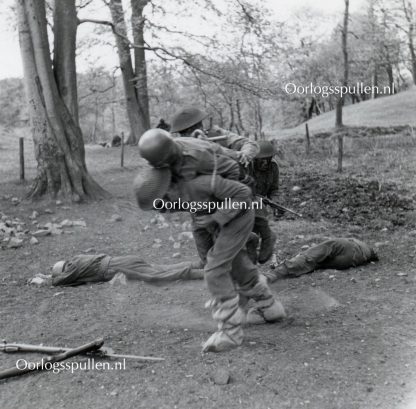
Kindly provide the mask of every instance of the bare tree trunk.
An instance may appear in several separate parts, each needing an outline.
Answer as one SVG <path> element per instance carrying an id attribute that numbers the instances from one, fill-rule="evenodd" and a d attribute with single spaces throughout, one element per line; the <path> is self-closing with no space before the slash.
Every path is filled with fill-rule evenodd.
<path id="1" fill-rule="evenodd" d="M 150 129 L 149 103 L 147 77 L 147 69 L 145 52 L 144 48 L 140 48 L 134 47 L 134 54 L 135 84 L 137 98 L 140 111 L 140 116 L 143 129 Z M 132 14 L 132 27 L 133 39 L 135 44 L 143 47 L 145 46 L 144 39 L 144 27 L 145 19 L 143 15 L 143 9 L 150 0 L 131 0 Z"/>
<path id="2" fill-rule="evenodd" d="M 237 115 L 238 125 L 241 132 L 241 133 L 245 132 L 245 130 L 242 119 L 241 110 L 240 100 L 238 97 L 236 100 L 236 107 Z"/>
<path id="3" fill-rule="evenodd" d="M 378 79 L 377 66 L 375 62 L 373 64 L 373 71 L 371 80 L 372 84 L 371 83 L 372 87 L 371 99 L 376 99 L 378 95 L 377 90 L 376 92 L 376 87 L 378 87 Z"/>
<path id="4" fill-rule="evenodd" d="M 234 110 L 233 106 L 232 99 L 228 102 L 230 113 L 230 119 L 229 130 L 232 131 L 235 126 L 235 121 Z"/>
<path id="5" fill-rule="evenodd" d="M 94 143 L 96 143 L 96 135 L 98 123 L 98 98 L 96 95 L 95 99 L 94 104 L 94 120 L 93 129 L 91 137 L 91 141 Z"/>
<path id="6" fill-rule="evenodd" d="M 343 136 L 341 132 L 337 135 L 338 145 L 338 163 L 337 170 L 338 172 L 342 172 L 343 168 Z"/>
<path id="7" fill-rule="evenodd" d="M 413 37 L 414 35 L 414 24 L 416 23 L 411 23 L 409 29 L 408 40 L 408 44 L 410 53 L 411 61 L 411 66 L 413 81 L 416 86 L 416 55 Z"/>
<path id="8" fill-rule="evenodd" d="M 386 71 L 388 78 L 389 86 L 391 94 L 392 93 L 394 93 L 394 83 L 393 68 L 391 64 L 390 65 L 390 61 L 386 67 Z"/>
<path id="9" fill-rule="evenodd" d="M 348 84 L 349 65 L 348 56 L 347 41 L 348 31 L 349 9 L 349 0 L 345 0 L 345 7 L 343 23 L 342 34 L 342 41 L 343 63 L 344 67 L 343 78 L 343 86 L 347 86 Z M 336 127 L 340 129 L 343 125 L 343 121 L 342 116 L 343 112 L 344 96 L 343 96 L 337 101 L 336 114 Z M 338 166 L 337 171 L 342 173 L 343 155 L 343 137 L 342 133 L 338 131 Z"/>
<path id="10" fill-rule="evenodd" d="M 112 92 L 111 112 L 111 130 L 112 130 L 111 135 L 113 138 L 116 134 L 116 125 L 115 106 L 114 108 L 116 97 L 116 87 L 113 87 Z"/>
<path id="11" fill-rule="evenodd" d="M 143 125 L 140 116 L 140 111 L 135 86 L 135 77 L 133 69 L 129 42 L 121 36 L 127 37 L 127 30 L 125 21 L 123 8 L 121 0 L 110 0 L 109 4 L 113 23 L 117 32 L 123 36 L 115 34 L 115 38 L 119 57 L 125 94 L 127 112 L 130 126 L 130 134 L 127 143 L 136 144 L 140 136 L 144 133 L 146 129 Z"/>
<path id="12" fill-rule="evenodd" d="M 263 125 L 263 121 L 261 105 L 260 100 L 258 99 L 255 104 L 255 112 L 257 120 L 256 119 L 257 127 L 257 131 L 260 136 L 261 137 L 263 133 L 262 127 Z"/>
<path id="13" fill-rule="evenodd" d="M 77 13 L 76 15 L 75 0 L 55 0 L 54 11 L 54 53 L 53 64 L 55 77 L 59 93 L 77 125 L 79 124 L 77 86 L 75 57 L 76 55 Z"/>
<path id="14" fill-rule="evenodd" d="M 343 126 L 343 112 L 342 110 L 343 106 L 343 102 L 342 98 L 338 98 L 338 100 L 336 106 L 336 121 L 335 125 L 337 128 Z"/>
<path id="15" fill-rule="evenodd" d="M 82 135 L 60 95 L 53 73 L 47 34 L 47 26 L 44 0 L 16 0 L 16 6 L 18 18 L 19 38 L 21 46 L 26 88 L 29 106 L 36 158 L 38 163 L 38 173 L 29 196 L 35 198 L 47 193 L 55 197 L 60 194 L 77 202 L 89 198 L 99 198 L 109 196 L 90 176 L 86 167 Z"/>

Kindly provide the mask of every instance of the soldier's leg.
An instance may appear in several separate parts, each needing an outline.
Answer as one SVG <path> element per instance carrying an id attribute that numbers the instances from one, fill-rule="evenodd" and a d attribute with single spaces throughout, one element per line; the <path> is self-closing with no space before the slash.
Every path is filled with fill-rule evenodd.
<path id="1" fill-rule="evenodd" d="M 207 254 L 210 249 L 214 243 L 212 235 L 210 232 L 203 228 L 199 228 L 192 224 L 192 231 L 196 246 L 201 262 L 201 269 L 206 264 L 207 260 Z"/>
<path id="2" fill-rule="evenodd" d="M 277 266 L 276 269 L 268 271 L 265 275 L 271 283 L 272 282 L 285 276 L 290 277 L 297 277 L 301 275 L 310 273 L 317 269 L 322 268 L 326 261 L 331 259 L 336 256 L 338 249 L 333 240 L 328 240 L 305 251 L 285 261 Z"/>
<path id="3" fill-rule="evenodd" d="M 259 235 L 261 239 L 261 244 L 258 259 L 259 263 L 263 264 L 269 260 L 273 253 L 274 247 L 276 240 L 276 234 L 270 229 L 269 222 L 267 216 L 267 209 L 257 209 L 256 211 L 254 224 L 253 231 Z"/>
<path id="4" fill-rule="evenodd" d="M 243 337 L 242 325 L 244 314 L 239 305 L 239 296 L 235 288 L 235 284 L 231 276 L 233 260 L 245 246 L 253 227 L 254 215 L 251 211 L 247 211 L 221 228 L 217 235 L 213 246 L 209 251 L 207 255 L 207 262 L 204 270 L 207 286 L 213 298 L 211 305 L 214 319 L 218 322 L 218 329 L 205 343 L 203 347 L 203 351 L 219 352 L 241 345 Z"/>
<path id="5" fill-rule="evenodd" d="M 273 295 L 267 284 L 267 279 L 263 275 L 259 275 L 257 268 L 250 260 L 244 249 L 236 257 L 233 262 L 231 275 L 238 285 L 238 290 L 241 297 L 252 298 L 255 302 L 255 306 L 248 311 L 245 322 L 249 324 L 269 322 L 275 322 L 283 319 L 286 315 L 283 306 Z"/>
<path id="6" fill-rule="evenodd" d="M 257 253 L 257 249 L 259 241 L 259 237 L 253 231 L 250 235 L 246 245 L 247 254 L 254 265 L 255 263 L 256 265 L 258 256 Z"/>

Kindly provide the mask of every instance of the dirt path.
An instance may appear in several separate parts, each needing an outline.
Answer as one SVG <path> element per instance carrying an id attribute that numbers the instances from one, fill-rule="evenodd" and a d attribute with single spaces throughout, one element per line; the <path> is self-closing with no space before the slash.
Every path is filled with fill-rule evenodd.
<path id="1" fill-rule="evenodd" d="M 124 171 L 113 169 L 101 173 L 101 182 L 120 197 L 109 202 L 64 208 L 50 203 L 22 203 L 14 207 L 9 199 L 0 199 L 1 210 L 8 215 L 21 217 L 29 225 L 31 212 L 38 209 L 40 222 L 56 219 L 86 220 L 87 229 L 80 228 L 73 233 L 43 238 L 38 245 L 0 251 L 0 310 L 1 336 L 9 341 L 75 346 L 103 336 L 107 345 L 119 353 L 141 354 L 166 357 L 162 363 L 126 362 L 126 369 L 119 371 L 86 371 L 32 374 L 0 383 L 0 407 L 5 409 L 46 408 L 254 408 L 373 409 L 410 409 L 416 385 L 416 282 L 414 229 L 405 225 L 388 229 L 346 224 L 332 219 L 281 220 L 274 227 L 279 236 L 277 247 L 280 258 L 296 253 L 302 246 L 317 243 L 327 237 L 351 235 L 379 245 L 380 263 L 344 271 L 325 270 L 296 279 L 283 280 L 273 284 L 273 289 L 283 301 L 291 320 L 278 324 L 249 327 L 242 347 L 225 354 L 201 354 L 201 344 L 214 329 L 210 314 L 203 306 L 209 296 L 202 282 L 184 282 L 157 286 L 141 283 L 91 285 L 74 288 L 50 288 L 29 286 L 25 283 L 38 272 L 45 272 L 58 259 L 88 250 L 92 253 L 126 254 L 139 252 L 148 261 L 169 262 L 195 259 L 193 242 L 182 240 L 180 249 L 174 249 L 170 236 L 176 240 L 186 216 L 167 218 L 168 227 L 161 228 L 149 220 L 155 215 L 140 213 L 127 206 L 132 197 L 122 192 L 128 191 L 136 167 Z M 231 375 L 230 383 L 223 386 L 213 383 L 213 377 L 220 367 Z M 17 356 L 0 354 L 0 368 L 15 365 Z M 22 193 L 21 187 L 10 183 L 2 185 L 2 191 L 18 196 Z M 122 222 L 112 223 L 108 220 L 114 212 L 123 214 Z M 181 252 L 180 258 L 171 259 L 174 252 Z M 43 213 L 49 207 L 54 215 Z M 160 248 L 156 244 L 154 239 L 161 239 Z"/>

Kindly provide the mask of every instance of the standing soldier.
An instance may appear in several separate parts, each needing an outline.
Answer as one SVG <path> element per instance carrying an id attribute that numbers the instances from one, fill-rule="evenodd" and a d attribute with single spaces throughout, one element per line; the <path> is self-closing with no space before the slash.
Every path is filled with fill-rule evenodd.
<path id="1" fill-rule="evenodd" d="M 211 204 L 215 203 L 215 209 L 197 211 L 194 217 L 194 223 L 209 234 L 213 243 L 207 254 L 207 260 L 204 270 L 205 279 L 212 298 L 210 303 L 214 320 L 218 322 L 218 330 L 203 344 L 203 352 L 221 352 L 241 345 L 243 338 L 242 326 L 245 314 L 239 305 L 239 295 L 253 299 L 256 305 L 247 313 L 247 322 L 257 321 L 259 315 L 267 322 L 274 322 L 283 318 L 285 314 L 282 304 L 275 300 L 265 280 L 260 279 L 257 269 L 248 257 L 244 248 L 253 228 L 254 212 L 251 208 L 252 192 L 247 186 L 237 181 L 224 178 L 214 172 L 210 175 L 200 175 L 188 180 L 180 177 L 174 182 L 169 167 L 148 169 L 146 173 L 140 174 L 135 181 L 135 193 L 139 207 L 144 210 L 152 210 L 156 199 L 164 197 L 168 191 L 171 199 L 186 202 Z M 177 197 L 172 197 L 172 191 L 176 192 Z"/>
<path id="2" fill-rule="evenodd" d="M 268 141 L 259 141 L 260 150 L 253 162 L 252 169 L 252 175 L 256 182 L 255 193 L 268 198 L 277 202 L 277 198 L 279 183 L 279 170 L 277 162 L 273 160 L 274 150 L 272 143 Z M 258 259 L 259 263 L 265 263 L 272 255 L 276 238 L 276 234 L 270 229 L 268 219 L 268 213 L 266 208 L 259 208 L 256 211 L 255 225 L 253 231 L 259 235 L 262 241 Z"/>

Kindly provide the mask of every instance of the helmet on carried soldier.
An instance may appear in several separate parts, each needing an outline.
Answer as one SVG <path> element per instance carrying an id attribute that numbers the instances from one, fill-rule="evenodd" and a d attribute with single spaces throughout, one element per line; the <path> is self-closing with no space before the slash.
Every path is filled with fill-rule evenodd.
<path id="1" fill-rule="evenodd" d="M 167 131 L 157 128 L 146 131 L 140 138 L 138 145 L 140 155 L 150 163 L 153 167 L 160 167 L 166 165 L 168 159 L 175 150 L 175 144 L 173 139 Z"/>
<path id="2" fill-rule="evenodd" d="M 147 168 L 138 175 L 134 181 L 134 193 L 139 207 L 143 210 L 152 210 L 154 207 L 154 203 L 156 199 L 162 199 L 166 194 L 169 188 L 171 180 L 171 172 L 169 168 Z"/>
<path id="3" fill-rule="evenodd" d="M 260 149 L 258 154 L 256 155 L 255 159 L 270 158 L 275 154 L 273 144 L 269 141 L 259 141 L 258 144 Z"/>
<path id="4" fill-rule="evenodd" d="M 185 130 L 197 124 L 207 117 L 209 114 L 195 107 L 185 107 L 176 112 L 173 116 L 171 120 L 171 132 L 180 132 Z"/>

